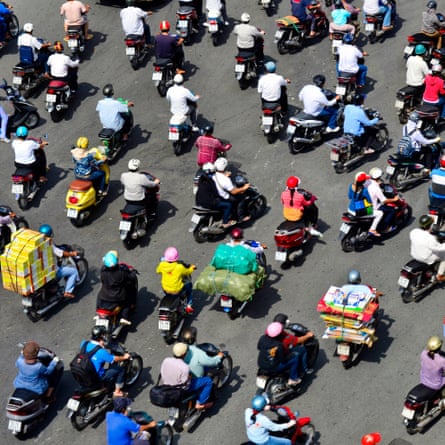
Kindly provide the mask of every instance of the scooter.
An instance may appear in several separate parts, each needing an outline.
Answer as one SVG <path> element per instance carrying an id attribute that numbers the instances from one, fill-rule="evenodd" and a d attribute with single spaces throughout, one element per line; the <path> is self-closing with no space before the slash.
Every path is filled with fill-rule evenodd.
<path id="1" fill-rule="evenodd" d="M 10 12 L 9 17 L 6 22 L 6 43 L 7 43 L 11 40 L 16 38 L 19 34 L 20 30 L 19 22 L 17 16 L 12 12 Z M 7 46 L 7 45 L 0 47 L 0 51 Z M 8 39 L 8 35 L 9 33 L 9 37 Z"/>
<path id="2" fill-rule="evenodd" d="M 258 4 L 262 6 L 266 13 L 268 17 L 272 16 L 277 9 L 277 4 L 276 0 L 258 0 Z"/>
<path id="3" fill-rule="evenodd" d="M 61 121 L 64 113 L 66 109 L 68 109 L 70 101 L 71 101 L 74 95 L 69 85 L 66 81 L 56 80 L 50 80 L 47 90 L 46 97 L 45 108 L 50 114 L 51 120 L 56 123 Z"/>
<path id="4" fill-rule="evenodd" d="M 173 79 L 175 75 L 175 71 L 173 61 L 170 59 L 164 59 L 158 58 L 154 63 L 154 70 L 152 74 L 152 80 L 154 81 L 157 88 L 158 92 L 161 97 L 165 97 L 168 89 L 173 85 Z"/>
<path id="5" fill-rule="evenodd" d="M 191 136 L 191 131 L 192 127 L 188 116 L 184 115 L 172 115 L 169 122 L 168 140 L 172 142 L 173 146 L 174 154 L 177 156 L 181 155 Z"/>
<path id="6" fill-rule="evenodd" d="M 235 67 L 235 77 L 239 84 L 240 89 L 243 90 L 247 89 L 253 80 L 257 78 L 257 71 L 258 69 L 255 52 L 239 50 L 237 55 L 235 57 L 236 62 Z"/>
<path id="7" fill-rule="evenodd" d="M 399 89 L 396 95 L 395 107 L 397 111 L 399 119 L 399 122 L 403 125 L 407 123 L 409 115 L 419 106 L 422 101 L 421 91 L 417 88 L 409 86 L 406 86 L 400 89 Z"/>
<path id="8" fill-rule="evenodd" d="M 171 344 L 178 339 L 180 335 L 185 322 L 186 315 L 187 297 L 185 292 L 183 292 L 179 295 L 174 295 L 165 293 L 159 304 L 158 327 L 160 333 L 167 344 Z"/>
<path id="9" fill-rule="evenodd" d="M 10 243 L 11 239 L 11 235 L 17 231 L 23 228 L 29 228 L 29 224 L 24 217 L 18 216 L 14 213 L 10 207 L 6 205 L 0 205 L 0 254 L 4 253 L 5 246 Z M 4 222 L 2 221 L 9 221 L 10 222 Z"/>
<path id="10" fill-rule="evenodd" d="M 50 406 L 45 400 L 43 395 L 38 395 L 31 391 L 24 389 L 16 389 L 8 399 L 6 407 L 6 415 L 8 419 L 8 429 L 12 434 L 20 439 L 25 439 L 27 434 L 44 420 L 44 417 Z M 47 367 L 57 354 L 45 347 L 40 347 L 38 354 L 37 360 Z M 63 361 L 59 359 L 54 372 L 63 375 L 64 367 Z M 23 344 L 18 345 L 23 348 Z"/>
<path id="11" fill-rule="evenodd" d="M 126 54 L 133 69 L 137 70 L 144 60 L 148 54 L 148 50 L 145 46 L 145 37 L 140 35 L 127 35 L 125 38 L 126 50 Z"/>
<path id="12" fill-rule="evenodd" d="M 384 14 L 379 13 L 374 15 L 364 14 L 365 31 L 368 37 L 369 43 L 373 44 L 380 40 L 381 41 L 383 40 L 385 35 L 388 31 L 383 30 L 383 26 Z M 391 24 L 394 24 L 395 20 L 394 5 L 392 0 L 387 1 L 392 5 L 393 11 L 391 19 Z"/>
<path id="13" fill-rule="evenodd" d="M 388 165 L 386 168 L 386 176 L 390 184 L 397 188 L 398 190 L 403 191 L 409 187 L 425 181 L 429 179 L 430 171 L 425 168 L 423 164 L 415 162 L 410 158 L 405 157 L 399 153 L 393 153 L 387 160 Z"/>
<path id="14" fill-rule="evenodd" d="M 150 429 L 150 438 L 148 442 L 147 440 L 147 445 L 172 445 L 173 441 L 173 430 L 170 424 L 163 420 L 157 422 L 155 427 Z M 130 411 L 128 417 L 135 422 L 140 425 L 147 425 L 153 421 L 153 418 L 144 411 Z M 140 443 L 145 439 L 140 438 L 138 433 L 134 440 Z"/>
<path id="15" fill-rule="evenodd" d="M 336 94 L 342 97 L 342 101 L 346 104 L 351 103 L 353 97 L 357 90 L 356 75 L 352 73 L 340 72 L 337 77 L 337 81 Z"/>
<path id="16" fill-rule="evenodd" d="M 68 46 L 71 52 L 73 59 L 80 59 L 82 54 L 85 50 L 85 38 L 82 25 L 68 25 L 65 38 Z"/>
<path id="17" fill-rule="evenodd" d="M 262 118 L 262 128 L 263 132 L 266 137 L 269 144 L 275 142 L 277 136 L 283 127 L 282 118 L 281 107 L 280 103 L 276 102 L 264 102 L 262 106 L 263 115 Z"/>
<path id="18" fill-rule="evenodd" d="M 209 10 L 207 14 L 207 21 L 205 25 L 207 28 L 210 37 L 212 41 L 213 46 L 217 46 L 219 42 L 220 37 L 224 31 L 224 22 L 222 16 L 221 11 L 217 10 Z"/>
<path id="19" fill-rule="evenodd" d="M 184 39 L 184 44 L 188 45 L 192 43 L 192 39 L 195 32 L 192 25 L 192 21 L 197 20 L 197 13 L 194 7 L 190 6 L 183 6 L 180 1 L 180 6 L 176 13 L 177 20 L 176 23 L 176 33 L 180 38 Z"/>

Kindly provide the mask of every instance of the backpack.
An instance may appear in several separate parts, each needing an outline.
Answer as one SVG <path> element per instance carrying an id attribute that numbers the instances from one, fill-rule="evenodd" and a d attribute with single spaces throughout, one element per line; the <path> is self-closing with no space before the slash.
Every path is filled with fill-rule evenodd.
<path id="1" fill-rule="evenodd" d="M 70 369 L 72 374 L 75 379 L 81 386 L 86 387 L 94 387 L 100 380 L 99 376 L 90 358 L 102 347 L 100 345 L 96 345 L 90 352 L 86 352 L 86 349 L 88 342 L 85 342 L 82 346 L 80 351 L 73 359 L 70 364 Z"/>
<path id="2" fill-rule="evenodd" d="M 196 205 L 206 208 L 214 209 L 219 199 L 220 199 L 216 185 L 214 181 L 211 177 L 204 173 L 200 177 L 198 183 L 198 188 L 195 199 Z"/>
<path id="3" fill-rule="evenodd" d="M 185 393 L 184 385 L 154 385 L 150 390 L 149 394 L 151 403 L 157 406 L 166 408 L 174 406 L 181 401 Z"/>
<path id="4" fill-rule="evenodd" d="M 87 156 L 76 162 L 76 164 L 74 172 L 76 177 L 88 177 L 93 173 L 93 169 L 92 162 L 90 156 Z"/>
<path id="5" fill-rule="evenodd" d="M 410 136 L 416 131 L 416 127 L 409 133 L 404 135 L 401 139 L 398 144 L 398 153 L 404 157 L 410 157 L 414 154 L 415 149 L 412 144 Z"/>

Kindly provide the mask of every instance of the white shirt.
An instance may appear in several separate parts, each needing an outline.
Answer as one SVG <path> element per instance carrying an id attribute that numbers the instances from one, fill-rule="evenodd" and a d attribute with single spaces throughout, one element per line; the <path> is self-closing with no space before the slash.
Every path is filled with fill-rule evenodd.
<path id="1" fill-rule="evenodd" d="M 255 44 L 255 38 L 262 38 L 263 34 L 253 25 L 241 23 L 234 27 L 234 32 L 237 36 L 237 47 L 242 49 L 244 48 L 246 49 L 253 48 Z"/>
<path id="2" fill-rule="evenodd" d="M 181 85 L 174 85 L 168 89 L 166 97 L 170 104 L 170 112 L 174 115 L 187 115 L 189 112 L 189 107 L 187 104 L 187 100 L 197 102 L 198 98 L 189 90 Z"/>
<path id="3" fill-rule="evenodd" d="M 144 18 L 148 16 L 147 12 L 144 11 L 140 8 L 131 6 L 121 10 L 120 15 L 123 30 L 126 36 L 132 34 L 142 36 L 144 33 Z"/>
<path id="4" fill-rule="evenodd" d="M 380 9 L 380 0 L 364 0 L 363 7 L 363 11 L 367 14 L 374 15 L 379 13 Z M 387 1 L 383 0 L 381 1 L 383 5 L 386 5 Z"/>
<path id="5" fill-rule="evenodd" d="M 206 10 L 211 11 L 221 11 L 222 7 L 222 3 L 221 0 L 207 0 L 206 3 L 206 7 L 205 5 Z"/>
<path id="6" fill-rule="evenodd" d="M 79 60 L 73 61 L 67 55 L 60 53 L 56 53 L 51 55 L 48 59 L 47 63 L 50 68 L 50 72 L 51 76 L 56 77 L 65 77 L 68 75 L 68 71 L 69 67 L 74 68 L 79 66 Z"/>
<path id="7" fill-rule="evenodd" d="M 374 209 L 378 209 L 386 200 L 386 197 L 385 197 L 381 188 L 378 182 L 372 179 L 369 179 L 365 185 L 371 198 L 372 204 Z"/>
<path id="8" fill-rule="evenodd" d="M 315 85 L 310 84 L 303 87 L 299 94 L 299 99 L 303 102 L 304 108 L 303 112 L 315 116 L 319 115 L 321 113 L 325 106 L 333 106 L 336 102 L 335 98 L 329 101 L 323 93 L 321 89 Z"/>
<path id="9" fill-rule="evenodd" d="M 417 227 L 410 232 L 411 248 L 411 255 L 415 260 L 429 264 L 431 264 L 440 259 L 445 259 L 445 244 L 439 243 L 436 237 L 428 231 Z"/>
<path id="10" fill-rule="evenodd" d="M 353 73 L 357 73 L 359 69 L 358 58 L 363 58 L 363 53 L 355 46 L 347 44 L 338 47 L 339 64 L 338 68 L 340 72 Z"/>
<path id="11" fill-rule="evenodd" d="M 269 102 L 276 102 L 280 100 L 281 94 L 281 87 L 286 85 L 286 81 L 283 76 L 273 73 L 268 73 L 268 74 L 261 76 L 258 82 L 258 86 L 257 91 L 261 94 L 261 98 Z"/>
<path id="12" fill-rule="evenodd" d="M 15 155 L 15 162 L 21 164 L 28 165 L 34 163 L 36 160 L 34 152 L 35 150 L 39 149 L 40 145 L 36 142 L 32 140 L 25 140 L 15 139 L 12 143 L 12 147 L 14 151 Z"/>
<path id="13" fill-rule="evenodd" d="M 38 56 L 37 51 L 41 49 L 42 45 L 42 43 L 35 37 L 31 35 L 33 34 L 27 33 L 22 33 L 18 38 L 18 39 L 17 43 L 18 47 L 23 46 L 28 46 L 32 48 L 34 61 L 36 61 Z"/>
<path id="14" fill-rule="evenodd" d="M 234 189 L 235 188 L 229 176 L 226 176 L 224 172 L 219 172 L 217 171 L 212 177 L 216 185 L 217 190 L 219 195 L 224 199 L 229 199 L 230 195 L 230 191 Z"/>
<path id="15" fill-rule="evenodd" d="M 407 72 L 406 73 L 406 84 L 410 86 L 419 86 L 423 85 L 425 77 L 429 72 L 428 64 L 426 62 L 421 56 L 416 55 L 409 57 L 406 63 Z"/>

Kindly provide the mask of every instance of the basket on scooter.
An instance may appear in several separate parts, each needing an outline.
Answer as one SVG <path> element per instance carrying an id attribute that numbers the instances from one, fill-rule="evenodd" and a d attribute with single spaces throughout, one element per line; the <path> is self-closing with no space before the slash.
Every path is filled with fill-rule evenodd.
<path id="1" fill-rule="evenodd" d="M 294 247 L 298 241 L 303 241 L 305 234 L 305 224 L 301 221 L 284 221 L 279 225 L 275 231 L 274 237 L 277 247 L 287 248 Z"/>
<path id="2" fill-rule="evenodd" d="M 347 135 L 345 134 L 338 138 L 333 139 L 329 141 L 326 141 L 326 145 L 327 145 L 332 149 L 336 150 L 341 151 L 345 149 L 354 143 L 354 139 L 352 135 Z"/>

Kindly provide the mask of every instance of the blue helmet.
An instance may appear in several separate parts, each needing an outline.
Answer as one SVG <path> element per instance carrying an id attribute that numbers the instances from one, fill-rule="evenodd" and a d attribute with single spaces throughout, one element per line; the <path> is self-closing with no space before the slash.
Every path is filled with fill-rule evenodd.
<path id="1" fill-rule="evenodd" d="M 343 42 L 346 44 L 349 44 L 353 42 L 354 38 L 354 36 L 350 33 L 346 33 L 348 34 L 345 34 L 343 38 Z"/>
<path id="2" fill-rule="evenodd" d="M 267 401 L 265 397 L 260 395 L 256 395 L 252 400 L 251 405 L 252 409 L 256 410 L 257 411 L 263 411 L 268 402 Z"/>
<path id="3" fill-rule="evenodd" d="M 16 136 L 20 138 L 26 138 L 28 135 L 28 131 L 27 127 L 23 126 L 19 126 L 16 130 Z"/>
<path id="4" fill-rule="evenodd" d="M 114 267 L 118 264 L 118 255 L 116 251 L 108 251 L 103 258 L 103 264 L 107 267 L 109 268 Z"/>
<path id="5" fill-rule="evenodd" d="M 45 236 L 52 237 L 53 235 L 53 231 L 52 227 L 48 224 L 44 224 L 39 227 L 39 232 L 45 235 Z"/>
<path id="6" fill-rule="evenodd" d="M 276 64 L 272 61 L 268 61 L 264 66 L 267 72 L 272 73 L 274 73 L 276 70 Z"/>

